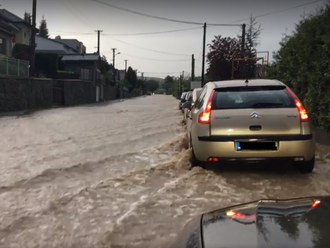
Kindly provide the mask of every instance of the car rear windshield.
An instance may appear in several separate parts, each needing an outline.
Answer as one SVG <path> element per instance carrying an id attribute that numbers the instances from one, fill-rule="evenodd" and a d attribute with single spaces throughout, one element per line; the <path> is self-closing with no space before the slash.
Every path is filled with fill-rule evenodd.
<path id="1" fill-rule="evenodd" d="M 212 103 L 212 109 L 236 109 L 259 108 L 291 108 L 295 107 L 294 99 L 291 96 L 287 91 L 285 86 L 244 86 L 246 87 L 241 87 L 219 88 L 215 89 L 215 92 Z"/>
<path id="2" fill-rule="evenodd" d="M 189 93 L 188 91 L 185 97 L 186 100 L 189 100 L 190 96 L 191 98 L 192 92 L 193 91 L 189 91 Z"/>

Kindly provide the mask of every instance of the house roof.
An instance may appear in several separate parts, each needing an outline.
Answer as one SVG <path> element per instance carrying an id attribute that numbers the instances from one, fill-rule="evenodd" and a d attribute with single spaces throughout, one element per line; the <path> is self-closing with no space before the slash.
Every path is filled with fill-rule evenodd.
<path id="1" fill-rule="evenodd" d="M 63 61 L 98 61 L 100 59 L 100 55 L 98 54 L 94 54 L 95 53 L 91 54 L 73 54 L 63 55 L 62 60 Z"/>
<path id="2" fill-rule="evenodd" d="M 24 23 L 28 23 L 26 22 L 25 21 L 25 20 L 8 11 L 5 9 L 0 9 L 0 15 L 6 19 L 11 22 L 22 23 L 20 22 Z"/>
<path id="3" fill-rule="evenodd" d="M 53 51 L 61 52 L 62 50 L 65 51 L 64 49 L 70 50 L 68 51 L 70 52 L 65 52 L 65 54 L 75 54 L 76 51 L 72 48 L 60 42 L 57 42 L 56 40 L 43 37 L 39 35 L 36 35 L 36 44 L 37 42 L 36 50 L 38 53 L 43 52 L 55 52 Z M 58 44 L 62 47 L 61 48 L 60 50 L 55 50 L 52 48 L 46 45 L 47 46 L 41 44 L 49 44 L 53 43 Z M 48 42 L 49 43 L 41 43 L 41 40 L 44 40 Z M 39 43 L 40 41 L 40 45 Z"/>
<path id="4" fill-rule="evenodd" d="M 18 28 L 13 25 L 0 20 L 0 31 L 1 31 L 7 34 L 8 35 L 14 36 L 13 30 L 18 30 L 16 29 Z"/>
<path id="5" fill-rule="evenodd" d="M 16 15 L 5 9 L 0 9 L 0 16 L 8 22 L 13 23 L 21 23 L 26 25 L 31 28 L 32 28 L 32 25 L 24 20 L 24 19 Z M 36 32 L 39 32 L 39 29 L 36 28 Z"/>
<path id="6" fill-rule="evenodd" d="M 54 38 L 56 39 L 51 39 L 53 40 L 60 43 L 64 44 L 74 49 L 74 50 L 79 51 L 80 49 L 79 45 L 80 46 L 82 46 L 86 49 L 82 42 L 76 39 L 58 39 Z"/>

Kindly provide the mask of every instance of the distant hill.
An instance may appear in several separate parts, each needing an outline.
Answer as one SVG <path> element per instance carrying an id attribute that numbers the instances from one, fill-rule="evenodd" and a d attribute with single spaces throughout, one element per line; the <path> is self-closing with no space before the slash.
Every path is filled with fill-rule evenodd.
<path id="1" fill-rule="evenodd" d="M 164 82 L 164 78 L 152 77 L 146 77 L 144 78 L 148 81 L 149 80 L 153 80 L 157 81 L 162 85 Z"/>
<path id="2" fill-rule="evenodd" d="M 155 80 L 160 82 L 164 82 L 164 78 L 152 77 L 146 77 L 146 80 Z"/>

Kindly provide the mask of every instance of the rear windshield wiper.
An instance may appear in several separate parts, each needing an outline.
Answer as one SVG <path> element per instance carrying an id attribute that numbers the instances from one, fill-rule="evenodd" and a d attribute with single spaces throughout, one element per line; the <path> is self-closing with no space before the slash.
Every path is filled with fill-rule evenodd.
<path id="1" fill-rule="evenodd" d="M 263 107 L 272 107 L 283 106 L 283 104 L 282 103 L 268 102 L 259 102 L 252 104 L 253 109 L 254 108 Z"/>

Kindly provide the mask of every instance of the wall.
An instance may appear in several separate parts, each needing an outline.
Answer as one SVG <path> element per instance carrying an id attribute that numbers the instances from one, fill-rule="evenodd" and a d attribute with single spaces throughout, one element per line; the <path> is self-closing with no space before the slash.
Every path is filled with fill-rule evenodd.
<path id="1" fill-rule="evenodd" d="M 103 89 L 104 89 L 103 93 L 103 97 L 104 101 L 108 101 L 115 100 L 116 98 L 116 94 L 117 88 L 109 85 L 103 85 Z"/>
<path id="2" fill-rule="evenodd" d="M 129 92 L 125 91 L 122 90 L 121 97 L 122 98 L 130 98 L 131 97 Z"/>
<path id="3" fill-rule="evenodd" d="M 26 78 L 10 77 L 0 76 L 0 112 L 11 112 L 24 110 L 31 109 L 38 109 L 49 108 L 53 105 L 52 84 L 52 79 L 40 79 Z"/>
<path id="4" fill-rule="evenodd" d="M 28 46 L 30 45 L 31 29 L 31 28 L 24 24 L 20 23 L 15 23 L 15 27 L 16 25 L 19 29 L 20 27 L 20 31 L 17 31 L 16 34 L 16 43 L 21 44 L 28 45 Z"/>
<path id="5" fill-rule="evenodd" d="M 33 110 L 50 108 L 54 105 L 65 106 L 69 106 L 94 103 L 96 102 L 96 85 L 89 81 L 84 81 L 73 79 L 59 80 L 47 79 L 0 76 L 0 112 L 11 112 L 27 110 Z M 103 100 L 106 101 L 116 100 L 116 87 L 108 85 L 103 85 L 104 90 L 103 93 Z M 126 98 L 133 96 L 126 92 L 121 91 L 121 99 Z"/>
<path id="6" fill-rule="evenodd" d="M 70 106 L 82 104 L 95 103 L 96 101 L 96 85 L 89 81 L 84 81 L 78 80 L 72 79 L 74 80 L 64 80 L 64 105 L 66 106 Z"/>
<path id="7" fill-rule="evenodd" d="M 12 56 L 12 36 L 3 32 L 0 31 L 0 40 L 1 38 L 3 43 L 4 41 L 4 45 L 0 42 L 0 45 L 1 46 L 3 45 L 4 47 L 4 51 L 5 49 L 4 53 L 2 53 L 1 48 L 2 47 L 0 47 L 0 55 L 1 53 L 7 55 L 8 56 Z"/>

